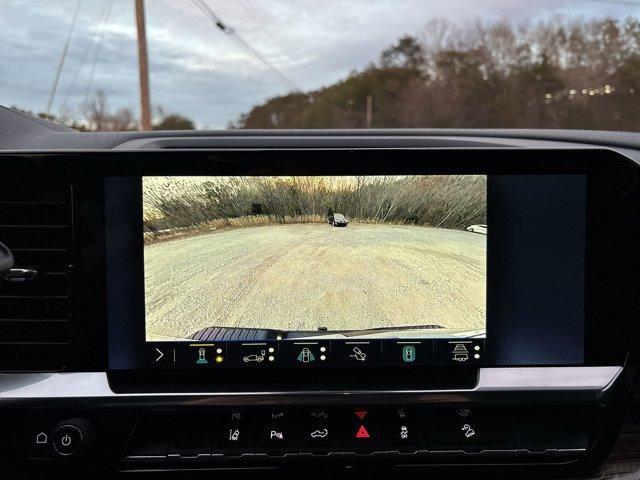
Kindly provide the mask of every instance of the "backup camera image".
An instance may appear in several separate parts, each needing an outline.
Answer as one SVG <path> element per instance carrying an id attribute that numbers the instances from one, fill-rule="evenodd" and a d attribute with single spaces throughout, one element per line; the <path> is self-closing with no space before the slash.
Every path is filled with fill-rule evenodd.
<path id="1" fill-rule="evenodd" d="M 486 329 L 487 177 L 482 175 L 426 175 L 422 176 L 196 177 L 143 177 L 143 214 L 146 341 L 303 339 L 400 339 L 484 337 Z"/>

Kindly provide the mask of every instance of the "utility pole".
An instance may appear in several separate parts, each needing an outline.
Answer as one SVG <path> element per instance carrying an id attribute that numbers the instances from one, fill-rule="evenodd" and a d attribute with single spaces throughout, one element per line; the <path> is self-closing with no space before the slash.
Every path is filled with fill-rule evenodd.
<path id="1" fill-rule="evenodd" d="M 372 124 L 373 114 L 373 98 L 372 94 L 368 94 L 366 98 L 366 118 L 365 120 L 366 128 L 371 128 Z"/>
<path id="2" fill-rule="evenodd" d="M 144 0 L 135 0 L 135 8 L 137 29 L 138 45 L 139 74 L 140 92 L 140 103 L 141 113 L 139 125 L 140 130 L 144 131 L 148 131 L 152 130 L 151 120 L 150 101 L 148 70 L 148 62 L 145 19 L 144 4 Z"/>

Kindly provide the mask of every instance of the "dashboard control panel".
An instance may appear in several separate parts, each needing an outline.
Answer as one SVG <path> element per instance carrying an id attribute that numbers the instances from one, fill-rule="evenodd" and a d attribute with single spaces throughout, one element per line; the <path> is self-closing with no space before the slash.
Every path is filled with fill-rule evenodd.
<path id="1" fill-rule="evenodd" d="M 539 409 L 486 409 L 470 407 L 436 409 L 408 407 L 359 407 L 347 409 L 312 407 L 285 409 L 201 411 L 187 414 L 160 412 L 149 413 L 138 423 L 122 460 L 131 465 L 154 464 L 209 464 L 267 460 L 292 461 L 297 459 L 332 458 L 350 461 L 359 457 L 370 457 L 419 461 L 486 461 L 498 458 L 527 462 L 536 459 L 552 463 L 583 454 L 589 446 L 598 413 L 587 409 L 554 409 L 541 415 Z"/>
<path id="2" fill-rule="evenodd" d="M 387 463 L 452 464 L 522 463 L 561 464 L 581 458 L 593 444 L 599 434 L 603 412 L 599 407 L 560 407 L 551 405 L 542 407 L 488 407 L 470 404 L 461 407 L 400 405 L 317 406 L 221 408 L 155 409 L 123 416 L 117 433 L 112 431 L 107 420 L 87 411 L 87 417 L 57 420 L 56 413 L 36 412 L 25 422 L 29 427 L 21 432 L 16 422 L 7 422 L 13 428 L 11 451 L 24 458 L 35 468 L 46 468 L 51 462 L 68 465 L 102 457 L 105 451 L 125 469 L 239 466 L 270 464 L 285 465 L 311 461 L 347 464 L 373 460 Z"/>
<path id="3" fill-rule="evenodd" d="M 637 165 L 622 153 L 600 148 L 439 149 L 372 142 L 329 150 L 296 139 L 296 148 L 247 149 L 0 153 L 1 172 L 12 179 L 32 178 L 30 190 L 13 180 L 0 193 L 0 239 L 15 260 L 0 282 L 0 420 L 6 434 L 0 437 L 0 472 L 67 472 L 207 471 L 220 469 L 363 468 L 390 467 L 521 469 L 558 474 L 585 472 L 603 463 L 613 448 L 636 393 L 640 363 L 637 326 L 631 322 L 640 304 L 637 286 L 624 280 L 640 270 L 640 258 L 630 254 L 640 242 L 640 227 L 628 219 L 640 209 Z"/>

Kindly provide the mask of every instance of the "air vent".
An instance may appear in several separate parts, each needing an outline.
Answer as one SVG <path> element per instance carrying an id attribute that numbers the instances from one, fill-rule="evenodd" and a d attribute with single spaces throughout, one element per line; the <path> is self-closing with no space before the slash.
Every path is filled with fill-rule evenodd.
<path id="1" fill-rule="evenodd" d="M 10 371 L 59 370 L 64 368 L 71 335 L 71 278 L 72 256 L 71 198 L 69 185 L 64 179 L 50 179 L 42 181 L 38 187 L 31 186 L 28 192 L 14 187 L 10 192 L 0 192 L 0 240 L 7 245 L 12 252 L 15 260 L 14 269 L 9 276 L 0 281 L 0 371 Z"/>

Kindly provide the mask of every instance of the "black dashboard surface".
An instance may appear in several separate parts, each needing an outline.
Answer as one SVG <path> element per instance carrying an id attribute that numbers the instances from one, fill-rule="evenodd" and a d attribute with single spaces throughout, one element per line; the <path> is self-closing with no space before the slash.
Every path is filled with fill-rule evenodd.
<path id="1" fill-rule="evenodd" d="M 328 145 L 345 148 L 360 146 L 373 148 L 387 145 L 392 138 L 396 147 L 442 147 L 525 147 L 600 146 L 627 149 L 633 155 L 635 149 L 640 149 L 640 134 L 630 132 L 517 129 L 405 129 L 331 130 L 258 130 L 117 132 L 103 132 L 79 133 L 65 127 L 0 106 L 0 150 L 91 150 L 134 149 L 193 148 L 258 147 L 262 148 L 281 147 L 320 147 Z"/>

